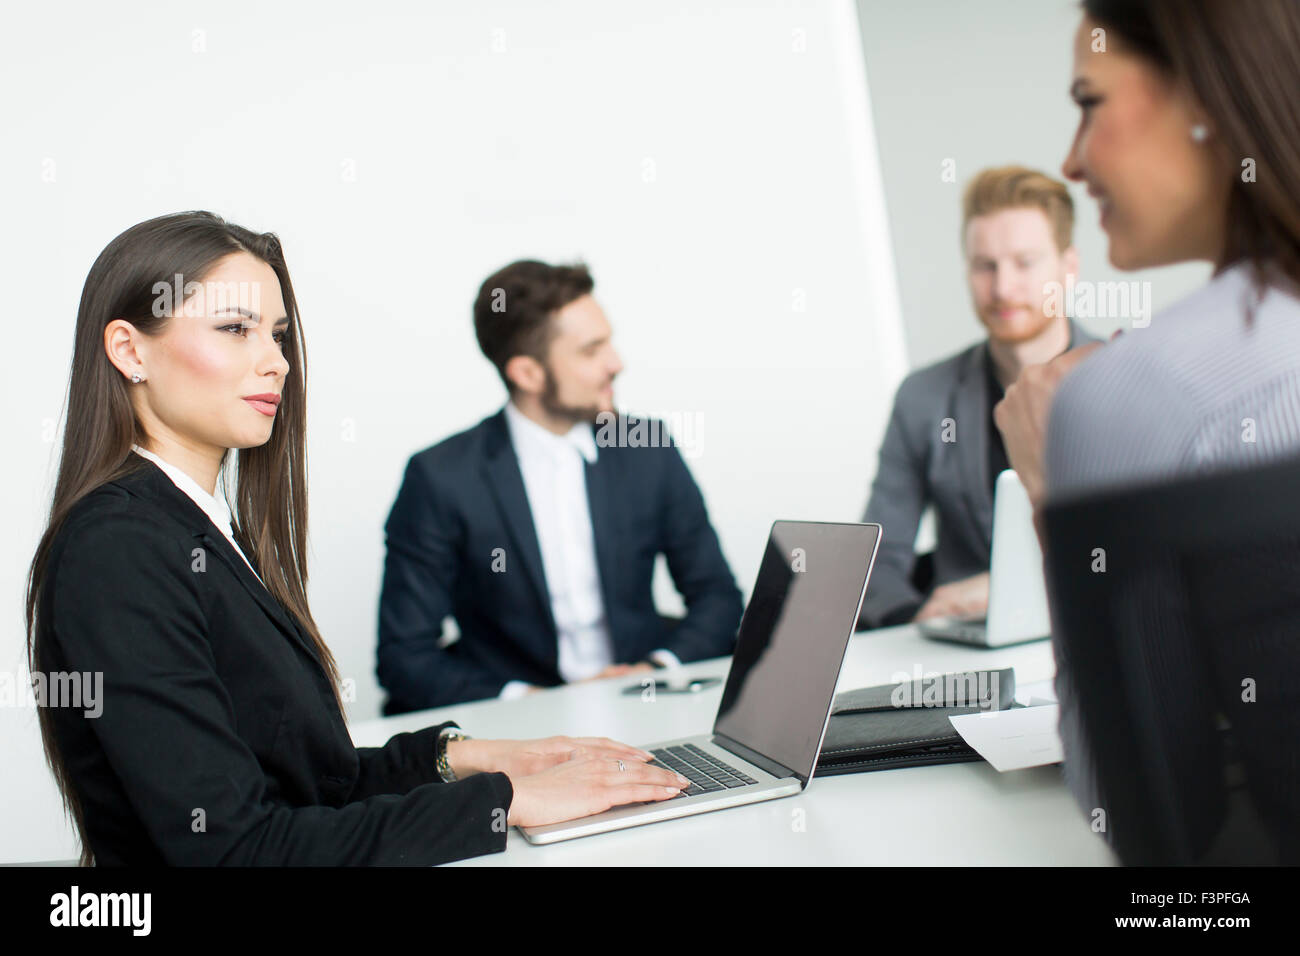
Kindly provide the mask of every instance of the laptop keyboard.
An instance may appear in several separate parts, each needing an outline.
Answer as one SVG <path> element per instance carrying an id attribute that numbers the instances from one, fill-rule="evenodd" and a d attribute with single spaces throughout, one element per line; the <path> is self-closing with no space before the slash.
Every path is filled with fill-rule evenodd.
<path id="1" fill-rule="evenodd" d="M 693 744 L 651 750 L 654 759 L 649 763 L 677 772 L 692 782 L 674 799 L 741 787 L 756 783 L 754 779 L 743 772 L 717 759 Z"/>

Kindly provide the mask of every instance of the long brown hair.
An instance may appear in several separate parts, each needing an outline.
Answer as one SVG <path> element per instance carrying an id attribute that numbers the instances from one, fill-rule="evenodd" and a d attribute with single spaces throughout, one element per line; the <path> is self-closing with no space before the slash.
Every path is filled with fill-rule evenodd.
<path id="1" fill-rule="evenodd" d="M 279 239 L 272 233 L 259 234 L 228 222 L 209 212 L 197 211 L 163 216 L 137 224 L 116 237 L 97 258 L 86 279 L 78 311 L 66 407 L 66 421 L 57 478 L 49 520 L 29 570 L 26 606 L 27 650 L 32 675 L 42 672 L 44 629 L 36 617 L 52 544 L 73 505 L 98 488 L 143 467 L 130 445 L 149 446 L 148 436 L 134 410 L 124 376 L 109 360 L 103 344 L 105 328 L 114 319 L 125 319 L 146 336 L 161 334 L 171 316 L 155 314 L 159 286 L 170 286 L 177 275 L 200 282 L 222 257 L 244 251 L 263 261 L 276 273 L 289 320 L 283 350 L 290 365 L 270 437 L 264 445 L 237 450 L 237 479 L 232 505 L 232 528 L 243 550 L 253 555 L 267 588 L 314 643 L 342 712 L 336 664 L 313 620 L 306 597 L 307 484 L 305 446 L 305 352 L 297 304 Z M 79 836 L 82 866 L 93 863 L 80 797 L 68 775 L 47 708 L 37 708 L 46 758 Z M 228 451 L 220 467 L 229 489 Z"/>
<path id="2" fill-rule="evenodd" d="M 1212 125 L 1216 144 L 1232 178 L 1224 248 L 1215 272 L 1243 259 L 1249 261 L 1261 293 L 1273 267 L 1300 288 L 1300 115 L 1295 98 L 1300 86 L 1300 4 L 1293 0 L 1083 0 L 1081 5 L 1088 17 L 1117 34 L 1123 44 L 1196 96 Z M 1242 163 L 1254 159 L 1255 182 L 1244 181 Z"/>

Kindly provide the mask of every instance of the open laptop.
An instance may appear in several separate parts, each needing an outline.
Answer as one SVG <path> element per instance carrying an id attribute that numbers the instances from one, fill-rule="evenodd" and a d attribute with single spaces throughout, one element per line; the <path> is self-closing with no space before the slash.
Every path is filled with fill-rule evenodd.
<path id="1" fill-rule="evenodd" d="M 1015 470 L 1007 469 L 1000 474 L 995 485 L 994 512 L 988 607 L 987 615 L 968 617 L 934 617 L 917 623 L 922 635 L 935 639 L 992 647 L 998 647 L 1047 638 L 1050 634 L 1050 620 L 1040 544 L 1033 523 L 1033 510 L 1025 490 Z"/>
<path id="2" fill-rule="evenodd" d="M 642 747 L 656 756 L 655 762 L 692 779 L 692 785 L 670 800 L 623 806 L 580 819 L 520 830 L 529 842 L 543 844 L 792 795 L 809 785 L 822 743 L 844 654 L 856 623 L 881 536 L 880 525 L 778 521 L 773 524 L 752 594 L 741 622 L 737 643 L 712 734 L 667 741 Z"/>

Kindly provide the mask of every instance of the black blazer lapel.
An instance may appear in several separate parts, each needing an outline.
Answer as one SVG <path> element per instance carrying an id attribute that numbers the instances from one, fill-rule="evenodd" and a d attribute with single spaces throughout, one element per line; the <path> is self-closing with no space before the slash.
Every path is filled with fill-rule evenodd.
<path id="1" fill-rule="evenodd" d="M 503 518 L 505 528 L 512 541 L 514 553 L 546 611 L 546 620 L 553 635 L 556 631 L 537 536 L 517 458 L 509 437 L 503 410 L 486 421 L 484 476 Z"/>
<path id="2" fill-rule="evenodd" d="M 319 663 L 319 658 L 313 644 L 296 626 L 290 616 L 259 580 L 203 510 L 153 462 L 140 456 L 135 456 L 144 466 L 116 482 L 134 495 L 150 499 L 168 515 L 183 526 L 205 548 L 205 555 L 215 555 L 226 564 L 239 582 L 278 627 L 283 632 Z"/>
<path id="3" fill-rule="evenodd" d="M 197 535 L 203 542 L 209 554 L 214 553 L 227 565 L 246 590 L 276 624 L 319 664 L 320 660 L 313 644 L 299 628 L 285 609 L 253 573 L 248 566 L 219 530 L 202 530 Z M 256 559 L 250 554 L 249 561 Z"/>

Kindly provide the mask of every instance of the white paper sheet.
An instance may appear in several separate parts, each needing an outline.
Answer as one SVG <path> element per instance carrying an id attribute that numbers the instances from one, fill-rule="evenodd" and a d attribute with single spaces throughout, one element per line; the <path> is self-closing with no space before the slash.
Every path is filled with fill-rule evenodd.
<path id="1" fill-rule="evenodd" d="M 1051 764 L 1063 761 L 1063 748 L 1057 729 L 1060 705 L 1046 704 L 1042 706 L 1017 708 L 995 712 L 954 716 L 948 718 L 961 737 L 999 772 Z"/>

